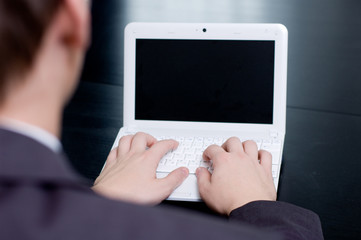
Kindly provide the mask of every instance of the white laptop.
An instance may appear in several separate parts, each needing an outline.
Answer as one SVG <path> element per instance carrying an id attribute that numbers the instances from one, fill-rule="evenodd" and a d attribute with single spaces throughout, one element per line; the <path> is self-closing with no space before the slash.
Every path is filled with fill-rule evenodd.
<path id="1" fill-rule="evenodd" d="M 276 189 L 278 185 L 285 132 L 288 31 L 284 26 L 279 24 L 220 24 L 206 23 L 202 24 L 182 23 L 131 23 L 125 29 L 124 74 L 124 125 L 120 130 L 112 148 L 117 147 L 119 139 L 123 136 L 141 131 L 152 135 L 159 139 L 174 139 L 180 142 L 178 149 L 161 158 L 157 171 L 157 178 L 165 177 L 170 171 L 185 165 L 190 171 L 188 178 L 170 195 L 169 200 L 200 201 L 195 170 L 200 166 L 211 168 L 208 162 L 203 161 L 202 153 L 211 143 L 220 145 L 230 137 L 235 136 L 243 140 L 255 140 L 259 148 L 271 151 L 273 158 L 272 172 Z"/>

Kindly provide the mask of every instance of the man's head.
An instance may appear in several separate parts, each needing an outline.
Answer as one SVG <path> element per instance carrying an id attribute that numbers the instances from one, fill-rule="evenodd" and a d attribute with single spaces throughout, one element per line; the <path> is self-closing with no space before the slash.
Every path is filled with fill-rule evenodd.
<path id="1" fill-rule="evenodd" d="M 83 0 L 0 0 L 0 118 L 11 118 L 23 121 L 42 127 L 55 134 L 59 135 L 61 114 L 64 106 L 76 87 L 85 52 L 89 44 L 89 13 L 87 1 Z"/>
<path id="2" fill-rule="evenodd" d="M 2 56 L 0 59 L 0 89 L 3 90 L 7 84 L 7 79 L 17 76 L 20 76 L 29 70 L 34 60 L 41 43 L 44 34 L 60 5 L 61 0 L 38 1 L 24 0 L 6 0 L 0 2 L 0 56 Z"/>
<path id="3" fill-rule="evenodd" d="M 86 10 L 86 2 L 79 0 L 1 0 L 0 4 L 0 103 L 10 94 L 13 88 L 23 84 L 27 79 L 27 75 L 32 74 L 38 66 L 35 66 L 43 55 L 49 55 L 49 51 L 53 51 L 53 54 L 59 54 L 59 61 L 53 62 L 52 65 L 63 64 L 61 57 L 65 57 L 61 51 L 62 50 L 68 54 L 70 71 L 74 71 L 74 73 L 68 75 L 68 77 L 76 78 L 80 62 L 80 57 L 83 53 L 88 41 L 88 18 Z M 48 79 L 48 81 L 55 81 L 56 75 L 53 79 Z"/>

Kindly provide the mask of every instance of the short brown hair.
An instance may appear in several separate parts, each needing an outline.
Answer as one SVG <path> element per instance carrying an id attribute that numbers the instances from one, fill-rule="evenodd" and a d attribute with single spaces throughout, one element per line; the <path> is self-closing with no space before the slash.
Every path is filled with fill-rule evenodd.
<path id="1" fill-rule="evenodd" d="M 58 8 L 62 2 L 62 0 L 0 0 L 0 101 L 2 100 L 6 86 L 8 85 L 9 78 L 23 74 L 29 70 L 39 49 L 45 32 L 49 24 L 53 18 Z"/>

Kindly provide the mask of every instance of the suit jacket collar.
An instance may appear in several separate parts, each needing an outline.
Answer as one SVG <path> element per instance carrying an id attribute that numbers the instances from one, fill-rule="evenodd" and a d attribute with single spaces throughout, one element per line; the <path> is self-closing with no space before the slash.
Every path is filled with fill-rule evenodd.
<path id="1" fill-rule="evenodd" d="M 30 138 L 20 134 L 10 131 L 4 129 L 0 129 L 0 179 L 15 180 L 20 180 L 43 181 L 55 183 L 85 183 L 84 179 L 75 173 L 70 166 L 67 159 L 64 154 L 57 154 L 45 146 Z"/>

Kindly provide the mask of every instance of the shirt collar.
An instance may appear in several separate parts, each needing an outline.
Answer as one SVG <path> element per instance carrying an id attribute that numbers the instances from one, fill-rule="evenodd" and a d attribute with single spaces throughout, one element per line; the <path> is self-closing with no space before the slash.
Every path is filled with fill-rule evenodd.
<path id="1" fill-rule="evenodd" d="M 45 130 L 36 126 L 17 120 L 8 118 L 3 118 L 0 122 L 0 126 L 5 129 L 31 138 L 36 141 L 44 145 L 56 153 L 60 153 L 62 150 L 62 146 L 58 138 L 53 135 Z"/>

